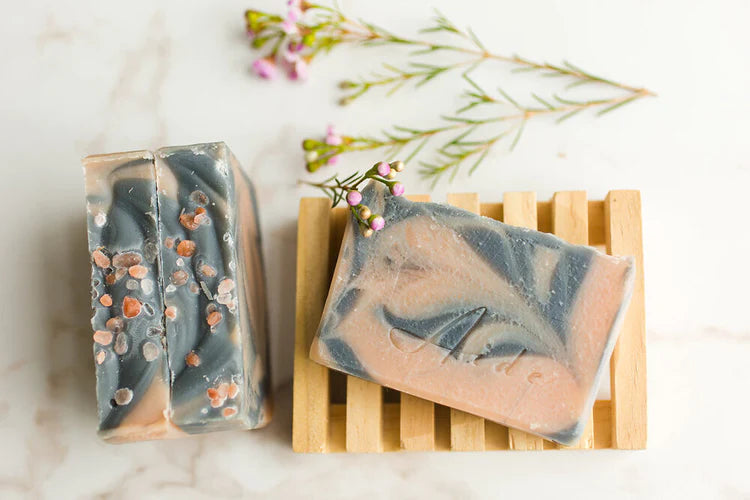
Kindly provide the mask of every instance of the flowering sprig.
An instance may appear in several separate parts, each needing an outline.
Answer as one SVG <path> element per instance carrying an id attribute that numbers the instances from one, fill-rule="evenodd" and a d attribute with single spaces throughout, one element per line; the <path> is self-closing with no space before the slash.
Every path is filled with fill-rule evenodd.
<path id="1" fill-rule="evenodd" d="M 366 238 L 370 237 L 385 226 L 385 221 L 381 214 L 372 213 L 371 208 L 361 203 L 363 198 L 359 188 L 362 183 L 368 180 L 374 180 L 387 186 L 392 195 L 397 196 L 403 195 L 405 189 L 403 184 L 395 180 L 396 174 L 404 170 L 405 166 L 404 162 L 400 161 L 386 162 L 382 161 L 377 163 L 363 174 L 355 173 L 343 179 L 339 179 L 336 174 L 322 182 L 316 183 L 304 181 L 302 183 L 321 189 L 332 201 L 334 208 L 340 201 L 345 200 L 360 229 L 361 234 Z"/>
<path id="2" fill-rule="evenodd" d="M 505 140 L 512 151 L 518 143 L 528 120 L 551 115 L 559 123 L 583 111 L 591 109 L 602 115 L 634 101 L 656 94 L 644 88 L 623 84 L 591 73 L 566 61 L 561 64 L 534 61 L 520 56 L 490 52 L 470 28 L 460 29 L 437 11 L 431 25 L 420 31 L 420 37 L 402 37 L 368 22 L 349 18 L 338 9 L 298 0 L 288 0 L 289 10 L 286 18 L 251 10 L 246 12 L 247 28 L 256 49 L 272 48 L 266 56 L 255 61 L 254 68 L 261 77 L 272 78 L 279 61 L 287 66 L 291 78 L 299 78 L 316 55 L 345 44 L 364 46 L 389 45 L 410 48 L 409 59 L 405 65 L 384 64 L 385 73 L 375 73 L 368 78 L 343 80 L 338 86 L 346 93 L 339 101 L 342 105 L 349 104 L 376 88 L 388 89 L 388 96 L 410 82 L 419 86 L 459 69 L 470 87 L 463 95 L 467 103 L 450 115 L 443 115 L 439 126 L 423 129 L 395 125 L 379 137 L 342 135 L 329 128 L 325 140 L 310 138 L 303 140 L 307 170 L 313 172 L 326 164 L 335 164 L 344 153 L 387 148 L 386 157 L 392 157 L 408 146 L 413 146 L 407 163 L 437 136 L 445 137 L 444 142 L 433 149 L 434 160 L 420 162 L 422 176 L 433 180 L 433 184 L 447 173 L 452 180 L 464 164 L 469 164 L 469 174 L 475 170 L 496 144 Z M 468 75 L 478 66 L 491 61 L 510 65 L 513 72 L 532 72 L 544 77 L 558 77 L 565 81 L 564 90 L 585 85 L 597 85 L 614 93 L 608 98 L 574 100 L 559 91 L 546 98 L 531 92 L 529 104 L 522 104 L 500 89 L 495 96 L 480 88 Z M 466 112 L 489 104 L 497 104 L 505 106 L 491 116 L 471 117 Z M 429 61 L 428 56 L 440 55 L 440 61 Z M 446 60 L 447 55 L 454 55 L 456 60 Z"/>
<path id="3" fill-rule="evenodd" d="M 653 94 L 643 88 L 604 99 L 574 100 L 555 94 L 546 99 L 533 92 L 530 97 L 531 104 L 523 104 L 501 89 L 494 94 L 489 93 L 464 73 L 463 77 L 469 86 L 462 95 L 465 104 L 451 114 L 441 116 L 442 125 L 429 128 L 417 128 L 395 125 L 391 131 L 383 131 L 381 137 L 344 135 L 339 135 L 335 142 L 307 138 L 301 143 L 306 153 L 306 168 L 312 172 L 347 153 L 383 149 L 387 150 L 386 157 L 398 155 L 408 146 L 413 147 L 405 161 L 410 162 L 434 137 L 444 137 L 444 141 L 433 149 L 434 161 L 421 161 L 420 176 L 432 180 L 433 185 L 447 173 L 451 181 L 464 164 L 469 164 L 468 173 L 473 173 L 495 145 L 503 141 L 508 142 L 508 148 L 511 152 L 519 142 L 528 121 L 535 118 L 554 117 L 556 123 L 561 123 L 586 110 L 595 110 L 598 117 L 637 100 Z M 473 117 L 466 113 L 480 107 L 491 110 L 488 116 Z M 495 105 L 500 111 L 493 111 Z"/>

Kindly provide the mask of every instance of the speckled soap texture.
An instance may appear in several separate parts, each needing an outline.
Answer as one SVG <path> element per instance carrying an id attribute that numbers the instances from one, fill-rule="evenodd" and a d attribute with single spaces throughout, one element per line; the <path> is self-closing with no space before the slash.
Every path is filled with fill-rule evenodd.
<path id="1" fill-rule="evenodd" d="M 571 245 L 552 235 L 511 226 L 452 207 L 431 203 L 416 203 L 391 195 L 380 183 L 372 183 L 363 190 L 364 203 L 385 217 L 386 227 L 369 238 L 362 237 L 353 219 L 348 223 L 320 326 L 311 348 L 312 359 L 335 369 L 565 444 L 575 443 L 583 432 L 593 404 L 603 369 L 610 357 L 632 289 L 634 259 L 607 256 L 589 247 Z"/>
<path id="2" fill-rule="evenodd" d="M 163 312 L 158 255 L 157 203 L 153 155 L 146 151 L 92 156 L 84 160 L 87 201 L 88 239 L 92 270 L 92 296 L 95 361 L 96 365 L 99 433 L 103 439 L 114 442 L 159 438 L 178 433 L 169 421 L 170 395 L 168 367 L 163 326 Z"/>
<path id="3" fill-rule="evenodd" d="M 224 143 L 160 149 L 156 157 L 147 151 L 94 156 L 85 159 L 89 237 L 92 264 L 93 320 L 101 437 L 111 442 L 166 438 L 220 430 L 257 428 L 268 422 L 271 413 L 268 386 L 265 291 L 259 229 L 253 187 Z"/>
<path id="4" fill-rule="evenodd" d="M 156 163 L 167 340 L 172 384 L 173 419 L 176 425 L 187 432 L 195 433 L 232 428 L 255 428 L 264 425 L 270 417 L 269 379 L 266 367 L 267 353 L 264 283 L 255 192 L 228 147 L 223 142 L 190 146 L 163 148 L 158 151 Z"/>

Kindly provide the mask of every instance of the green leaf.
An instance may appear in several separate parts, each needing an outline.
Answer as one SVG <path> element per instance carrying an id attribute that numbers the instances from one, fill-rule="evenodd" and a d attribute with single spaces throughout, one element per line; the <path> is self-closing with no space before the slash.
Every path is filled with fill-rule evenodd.
<path id="1" fill-rule="evenodd" d="M 554 110 L 554 106 L 547 101 L 543 99 L 536 94 L 532 92 L 532 97 L 548 109 L 552 110 L 553 108 Z"/>
<path id="2" fill-rule="evenodd" d="M 563 115 L 556 120 L 556 123 L 561 123 L 574 116 L 584 110 L 584 108 L 579 108 L 574 110 L 573 110 Z"/>
<path id="3" fill-rule="evenodd" d="M 526 122 L 525 118 L 521 123 L 521 124 L 515 136 L 513 141 L 510 146 L 510 151 L 513 151 L 520 140 L 522 134 L 525 128 Z"/>
<path id="4" fill-rule="evenodd" d="M 612 111 L 632 102 L 638 99 L 640 96 L 636 95 L 617 103 L 602 110 L 597 113 L 597 116 L 601 116 Z"/>

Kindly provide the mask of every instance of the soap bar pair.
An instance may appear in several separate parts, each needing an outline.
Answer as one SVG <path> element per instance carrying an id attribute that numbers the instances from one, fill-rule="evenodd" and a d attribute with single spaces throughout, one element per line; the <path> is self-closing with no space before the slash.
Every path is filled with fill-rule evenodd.
<path id="1" fill-rule="evenodd" d="M 87 205 L 89 250 L 91 254 L 94 356 L 96 364 L 99 434 L 105 441 L 116 442 L 163 438 L 230 429 L 249 429 L 263 426 L 270 418 L 270 409 L 264 276 L 254 189 L 225 143 L 213 143 L 160 149 L 155 154 L 145 151 L 91 156 L 84 159 Z"/>
<path id="2" fill-rule="evenodd" d="M 320 326 L 309 353 L 312 359 L 332 368 L 567 445 L 577 442 L 585 427 L 604 367 L 610 358 L 633 285 L 634 259 L 608 256 L 588 247 L 571 245 L 552 235 L 511 226 L 452 207 L 431 203 L 416 203 L 391 195 L 383 185 L 373 181 L 363 191 L 363 203 L 385 218 L 385 228 L 366 239 L 353 219 L 348 223 Z"/>

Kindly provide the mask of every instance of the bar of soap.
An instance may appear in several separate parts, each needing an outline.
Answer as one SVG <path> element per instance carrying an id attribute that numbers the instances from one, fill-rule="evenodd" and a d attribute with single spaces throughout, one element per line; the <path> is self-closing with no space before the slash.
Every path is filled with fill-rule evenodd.
<path id="1" fill-rule="evenodd" d="M 271 419 L 269 389 L 264 276 L 254 190 L 225 143 L 159 149 L 156 155 L 146 151 L 90 156 L 83 160 L 86 180 L 89 249 L 92 263 L 92 304 L 100 436 L 106 441 L 117 442 L 166 438 L 220 430 L 258 428 Z"/>
<path id="2" fill-rule="evenodd" d="M 583 432 L 605 364 L 609 360 L 633 286 L 634 259 L 607 256 L 591 248 L 572 245 L 552 235 L 511 226 L 452 207 L 431 203 L 416 203 L 391 195 L 381 184 L 373 182 L 363 190 L 364 204 L 385 217 L 386 227 L 369 238 L 362 237 L 353 218 L 348 224 L 320 325 L 311 347 L 310 358 L 329 367 L 567 445 L 575 443 Z"/>

